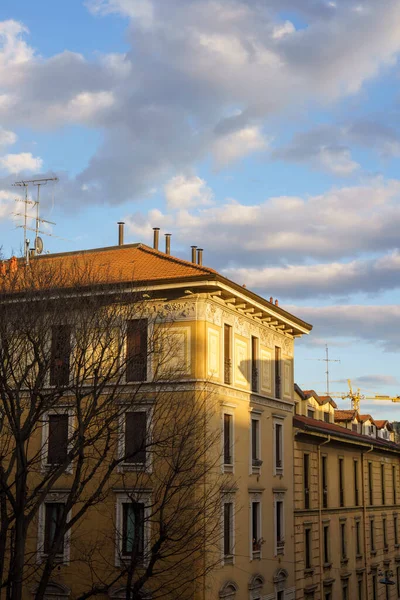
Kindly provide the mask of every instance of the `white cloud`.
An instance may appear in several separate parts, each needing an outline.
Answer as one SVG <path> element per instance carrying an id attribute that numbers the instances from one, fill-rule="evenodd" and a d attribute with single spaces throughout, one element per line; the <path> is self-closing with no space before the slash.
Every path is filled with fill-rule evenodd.
<path id="1" fill-rule="evenodd" d="M 9 173 L 17 173 L 21 171 L 38 171 L 42 168 L 43 162 L 40 157 L 35 157 L 30 153 L 25 152 L 17 154 L 8 154 L 0 158 L 0 169 L 1 169 Z"/>
<path id="2" fill-rule="evenodd" d="M 196 176 L 177 175 L 168 181 L 164 188 L 168 208 L 172 210 L 211 204 L 213 195 L 211 189 L 206 185 L 206 181 Z"/>
<path id="3" fill-rule="evenodd" d="M 0 128 L 0 146 L 6 146 L 14 144 L 17 140 L 17 137 L 15 133 L 11 131 L 9 131 L 1 127 Z"/>
<path id="4" fill-rule="evenodd" d="M 322 166 L 322 167 L 336 175 L 342 176 L 346 176 L 351 174 L 361 166 L 356 162 L 352 160 L 350 151 L 347 149 L 334 149 L 325 147 L 321 147 L 318 158 Z"/>
<path id="5" fill-rule="evenodd" d="M 288 20 L 287 19 L 284 23 L 277 25 L 273 28 L 273 36 L 271 36 L 275 39 L 280 39 L 285 36 L 289 34 L 291 34 L 295 32 L 295 28 L 292 22 Z"/>
<path id="6" fill-rule="evenodd" d="M 73 97 L 65 104 L 53 105 L 49 110 L 49 118 L 55 121 L 64 121 L 88 123 L 98 118 L 103 112 L 112 107 L 115 101 L 114 94 L 108 91 L 102 91 L 98 92 L 82 92 Z"/>
<path id="7" fill-rule="evenodd" d="M 153 19 L 153 6 L 151 0 L 87 0 L 86 4 L 90 11 L 96 14 L 104 15 L 116 13 L 130 18 L 136 20 L 140 21 L 141 25 L 145 27 L 151 26 Z"/>
<path id="8" fill-rule="evenodd" d="M 252 153 L 266 149 L 267 145 L 267 141 L 263 136 L 259 128 L 255 127 L 247 127 L 237 131 L 228 134 L 216 140 L 213 146 L 213 152 L 217 167 L 224 167 L 235 161 Z"/>

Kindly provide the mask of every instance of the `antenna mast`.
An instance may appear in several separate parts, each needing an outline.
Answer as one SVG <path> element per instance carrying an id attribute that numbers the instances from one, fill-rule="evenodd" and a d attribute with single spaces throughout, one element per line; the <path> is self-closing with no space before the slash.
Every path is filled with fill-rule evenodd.
<path id="1" fill-rule="evenodd" d="M 325 358 L 311 359 L 310 360 L 322 361 L 326 363 L 326 372 L 325 370 L 326 378 L 326 395 L 329 396 L 329 363 L 332 362 L 341 362 L 340 359 L 330 359 L 329 356 L 329 351 L 327 343 L 325 346 L 325 352 L 326 356 Z"/>
<path id="2" fill-rule="evenodd" d="M 42 240 L 39 236 L 39 233 L 43 235 L 52 235 L 39 229 L 41 223 L 56 225 L 56 223 L 40 218 L 39 208 L 40 204 L 40 187 L 47 184 L 49 181 L 58 182 L 57 176 L 52 178 L 45 178 L 19 181 L 14 183 L 13 186 L 18 187 L 23 187 L 25 191 L 25 198 L 22 200 L 16 198 L 16 202 L 24 202 L 24 214 L 14 213 L 17 216 L 23 216 L 24 220 L 22 227 L 24 231 L 24 251 L 26 264 L 29 264 L 30 247 L 29 249 L 30 241 L 27 237 L 27 231 L 33 231 L 35 234 L 34 248 L 33 249 L 34 254 L 40 254 L 43 250 L 43 244 Z M 28 200 L 28 188 L 30 184 L 37 187 L 37 200 Z M 35 217 L 28 215 L 28 205 L 31 205 L 36 211 Z M 35 227 L 29 227 L 26 220 L 35 218 Z"/>

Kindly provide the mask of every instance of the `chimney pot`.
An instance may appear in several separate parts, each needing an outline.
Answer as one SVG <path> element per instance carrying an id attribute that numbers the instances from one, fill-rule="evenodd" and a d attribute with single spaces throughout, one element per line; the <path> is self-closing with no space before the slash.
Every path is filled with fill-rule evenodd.
<path id="1" fill-rule="evenodd" d="M 118 232 L 118 245 L 121 246 L 124 244 L 124 222 L 118 222 L 119 229 Z"/>
<path id="2" fill-rule="evenodd" d="M 273 297 L 271 296 L 269 300 L 271 304 L 272 302 L 273 304 Z"/>
<path id="3" fill-rule="evenodd" d="M 203 250 L 202 248 L 198 248 L 197 251 L 197 264 L 201 266 L 202 266 L 203 262 Z"/>
<path id="4" fill-rule="evenodd" d="M 168 255 L 170 255 L 171 251 L 171 235 L 170 233 L 166 233 L 165 236 L 165 253 Z"/>
<path id="5" fill-rule="evenodd" d="M 277 298 L 275 301 L 275 306 L 278 306 L 279 305 L 278 300 Z"/>
<path id="6" fill-rule="evenodd" d="M 191 256 L 191 261 L 192 263 L 196 263 L 196 252 L 197 246 L 191 246 L 192 251 Z"/>
<path id="7" fill-rule="evenodd" d="M 156 250 L 160 249 L 159 248 L 159 234 L 160 228 L 158 227 L 154 227 L 153 230 L 154 234 L 153 243 L 153 248 Z"/>

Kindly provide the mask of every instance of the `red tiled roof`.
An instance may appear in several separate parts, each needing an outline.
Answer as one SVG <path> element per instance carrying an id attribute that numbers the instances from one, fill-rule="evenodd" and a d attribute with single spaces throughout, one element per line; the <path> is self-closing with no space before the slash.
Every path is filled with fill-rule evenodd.
<path id="1" fill-rule="evenodd" d="M 364 415 L 359 415 L 360 421 L 363 423 L 368 420 L 375 424 L 376 423 L 372 416 L 368 414 L 362 414 Z"/>
<path id="2" fill-rule="evenodd" d="M 298 415 L 293 416 L 293 426 L 305 430 L 315 430 L 315 431 L 329 434 L 330 433 L 343 438 L 384 448 L 395 450 L 400 453 L 400 445 L 378 438 L 373 438 L 342 427 L 342 426 L 317 420 L 312 418 Z"/>
<path id="3" fill-rule="evenodd" d="M 387 420 L 375 420 L 374 422 L 377 428 L 378 429 L 382 429 L 386 427 L 388 430 L 392 431 L 392 427 L 390 422 Z"/>
<path id="4" fill-rule="evenodd" d="M 336 408 L 336 404 L 333 399 L 329 396 L 324 396 L 318 395 L 318 393 L 311 389 L 312 390 L 301 390 L 301 389 L 296 383 L 295 385 L 295 390 L 302 398 L 303 399 L 307 399 L 311 397 L 312 397 L 321 405 L 325 404 L 328 402 L 333 406 L 331 407 Z"/>
<path id="5" fill-rule="evenodd" d="M 340 410 L 340 409 L 334 411 L 334 417 L 335 421 L 350 421 L 356 418 L 359 420 L 359 417 L 357 411 L 353 410 Z"/>

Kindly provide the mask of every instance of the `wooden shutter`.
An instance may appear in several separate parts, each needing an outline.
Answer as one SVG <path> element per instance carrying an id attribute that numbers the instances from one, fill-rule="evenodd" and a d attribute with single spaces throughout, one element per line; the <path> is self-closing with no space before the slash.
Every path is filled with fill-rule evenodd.
<path id="1" fill-rule="evenodd" d="M 57 464 L 61 463 L 66 459 L 68 451 L 68 414 L 55 414 L 49 415 L 48 424 L 49 430 L 47 464 Z"/>
<path id="2" fill-rule="evenodd" d="M 52 328 L 51 355 L 50 382 L 51 385 L 60 386 L 68 385 L 69 381 L 70 369 L 71 339 L 71 328 L 67 325 L 60 325 Z"/>
<path id="3" fill-rule="evenodd" d="M 127 412 L 125 416 L 125 462 L 130 463 L 146 463 L 146 412 L 142 411 L 143 412 Z"/>
<path id="4" fill-rule="evenodd" d="M 126 377 L 127 381 L 145 381 L 147 378 L 147 346 L 148 342 L 147 335 L 147 319 L 129 320 L 127 327 L 127 360 Z"/>

